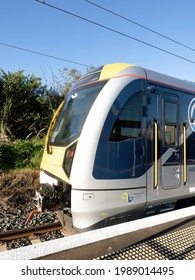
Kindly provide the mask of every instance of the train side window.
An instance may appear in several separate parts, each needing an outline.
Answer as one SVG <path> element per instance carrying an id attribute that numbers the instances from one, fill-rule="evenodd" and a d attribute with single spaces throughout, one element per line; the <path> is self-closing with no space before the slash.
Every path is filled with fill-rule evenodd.
<path id="1" fill-rule="evenodd" d="M 140 137 L 141 133 L 142 110 L 142 93 L 141 91 L 131 96 L 131 97 L 125 104 L 120 111 L 117 118 L 112 131 L 110 138 L 111 141 L 121 141 L 125 140 L 129 138 L 135 138 Z"/>
<path id="2" fill-rule="evenodd" d="M 165 145 L 174 145 L 175 147 L 176 143 L 176 127 L 173 125 L 165 125 Z"/>
<path id="3" fill-rule="evenodd" d="M 178 135 L 177 131 L 178 127 L 177 122 L 177 113 L 178 115 L 177 103 L 172 101 L 165 100 L 164 105 L 164 144 L 170 146 L 176 146 L 177 144 L 177 135 Z"/>

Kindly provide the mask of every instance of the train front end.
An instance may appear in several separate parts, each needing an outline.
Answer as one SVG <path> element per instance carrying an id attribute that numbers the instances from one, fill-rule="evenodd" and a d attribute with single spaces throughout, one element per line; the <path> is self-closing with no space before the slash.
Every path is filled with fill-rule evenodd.
<path id="1" fill-rule="evenodd" d="M 40 189 L 37 194 L 38 208 L 43 211 L 45 209 L 61 210 L 72 217 L 74 227 L 74 220 L 78 220 L 78 217 L 83 217 L 82 213 L 90 212 L 90 209 L 84 209 L 79 204 L 79 200 L 92 201 L 90 189 L 95 187 L 90 185 L 86 185 L 87 177 L 86 172 L 87 164 L 93 156 L 93 147 L 86 147 L 82 139 L 82 144 L 79 143 L 86 123 L 93 123 L 96 127 L 96 122 L 101 116 L 101 107 L 96 119 L 91 119 L 90 112 L 100 92 L 104 89 L 110 78 L 114 76 L 125 68 L 131 66 L 128 64 L 114 64 L 101 67 L 79 79 L 70 91 L 65 97 L 63 102 L 59 107 L 54 116 L 51 123 L 47 134 L 44 152 L 40 168 Z M 85 151 L 85 155 L 81 157 L 77 153 L 77 149 Z M 91 135 L 89 130 L 87 133 L 89 138 L 97 139 L 95 135 Z M 89 225 L 95 223 L 89 219 L 88 222 Z M 84 193 L 80 192 L 80 188 L 85 189 Z M 83 198 L 76 199 L 79 194 Z M 80 232 L 79 226 L 75 226 Z M 78 161 L 80 166 L 78 172 Z M 74 168 L 75 162 L 76 158 L 76 167 Z M 86 136 L 86 128 L 85 130 L 85 138 Z M 85 220 L 89 218 L 84 217 Z"/>

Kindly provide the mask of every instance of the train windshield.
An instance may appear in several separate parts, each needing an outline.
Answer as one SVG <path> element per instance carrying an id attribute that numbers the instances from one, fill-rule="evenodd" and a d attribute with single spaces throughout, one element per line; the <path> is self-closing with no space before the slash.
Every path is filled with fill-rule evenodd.
<path id="1" fill-rule="evenodd" d="M 57 118 L 54 126 L 51 132 L 49 144 L 55 146 L 66 146 L 68 145 L 79 137 L 81 131 L 89 111 L 95 100 L 97 96 L 106 83 L 108 81 L 101 81 L 81 86 L 77 88 L 70 91 L 65 97 L 63 105 Z"/>

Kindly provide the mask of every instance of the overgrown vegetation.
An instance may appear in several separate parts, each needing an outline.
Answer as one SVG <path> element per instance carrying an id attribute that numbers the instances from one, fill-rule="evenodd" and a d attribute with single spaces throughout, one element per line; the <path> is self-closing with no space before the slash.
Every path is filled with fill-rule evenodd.
<path id="1" fill-rule="evenodd" d="M 30 140 L 18 140 L 14 142 L 4 143 L 0 145 L 0 172 L 5 171 L 25 169 L 39 169 L 40 165 L 41 158 L 43 153 L 44 144 L 44 140 L 40 140 L 32 139 Z"/>
<path id="2" fill-rule="evenodd" d="M 33 75 L 24 75 L 23 71 L 19 71 L 14 73 L 5 73 L 2 69 L 0 73 L 0 135 L 2 140 L 6 141 L 16 139 L 24 139 L 37 136 L 44 137 L 50 120 L 53 114 L 63 99 L 63 94 L 61 95 L 52 88 L 49 89 L 41 83 L 41 79 L 36 77 Z"/>
<path id="3" fill-rule="evenodd" d="M 14 210 L 19 205 L 25 207 L 26 204 L 32 202 L 32 199 L 35 195 L 36 190 L 38 190 L 39 186 L 39 171 L 29 170 L 24 171 L 23 169 L 23 171 L 11 172 L 7 172 L 0 174 L 0 207 L 6 208 L 9 207 L 14 207 Z"/>

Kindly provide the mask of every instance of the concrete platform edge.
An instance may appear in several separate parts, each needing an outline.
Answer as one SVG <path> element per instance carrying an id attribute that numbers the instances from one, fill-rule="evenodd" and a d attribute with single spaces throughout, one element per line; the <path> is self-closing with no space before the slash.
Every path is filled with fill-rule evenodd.
<path id="1" fill-rule="evenodd" d="M 166 223 L 174 220 L 183 218 L 195 215 L 195 206 L 190 207 L 174 211 L 145 218 L 133 221 L 126 223 L 113 226 L 96 230 L 78 234 L 38 244 L 31 245 L 26 247 L 23 247 L 9 251 L 0 252 L 0 260 L 23 260 L 42 259 L 46 256 L 54 254 L 79 247 L 89 245 L 89 244 L 104 240 L 132 232 Z"/>

